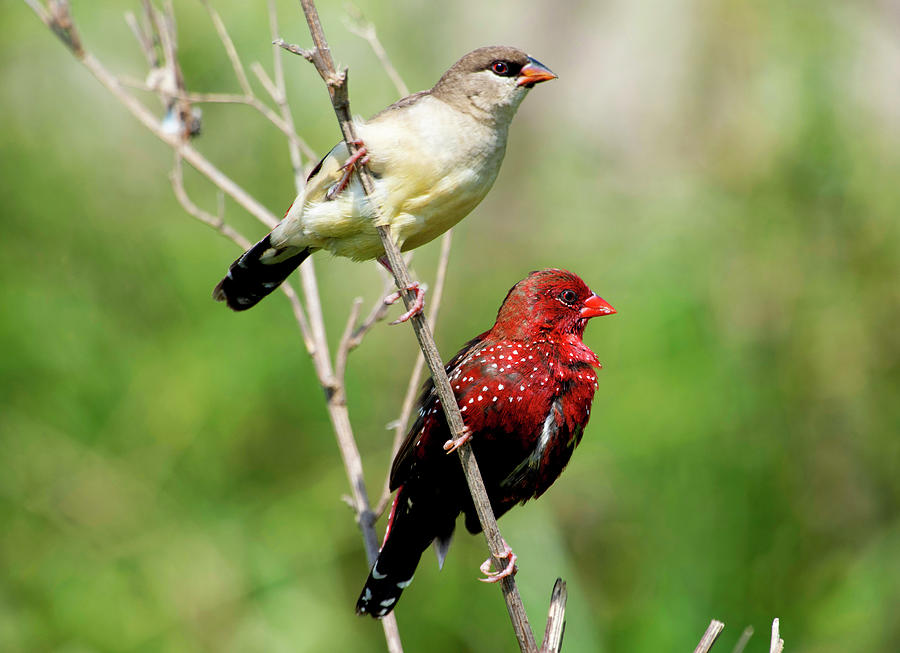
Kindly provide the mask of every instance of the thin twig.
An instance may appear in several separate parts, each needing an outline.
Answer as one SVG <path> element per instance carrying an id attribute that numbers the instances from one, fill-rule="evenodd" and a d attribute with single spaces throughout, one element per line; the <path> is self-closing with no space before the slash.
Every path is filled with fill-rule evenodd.
<path id="1" fill-rule="evenodd" d="M 313 158 L 314 154 L 312 149 L 301 139 L 296 134 L 293 122 L 278 118 L 276 114 L 267 106 L 260 101 L 253 92 L 249 82 L 243 65 L 225 25 L 220 16 L 207 0 L 201 0 L 209 13 L 216 30 L 225 49 L 241 88 L 247 99 L 246 103 L 254 107 L 281 130 L 288 135 L 294 145 L 302 149 L 307 157 Z M 271 4 L 269 8 L 270 21 L 274 21 L 275 12 Z M 277 103 L 281 104 L 277 98 L 273 98 Z"/>
<path id="2" fill-rule="evenodd" d="M 307 260 L 300 270 L 301 283 L 305 296 L 310 328 L 310 337 L 307 346 L 320 382 L 326 392 L 328 414 L 333 427 L 352 493 L 351 499 L 358 525 L 361 530 L 369 563 L 373 563 L 378 551 L 378 542 L 374 527 L 375 517 L 372 512 L 364 479 L 361 457 L 353 434 L 346 403 L 346 393 L 344 387 L 344 373 L 346 358 L 340 361 L 340 349 L 335 365 L 337 373 L 332 369 L 313 260 Z M 282 119 L 292 133 L 295 129 L 292 114 L 287 100 L 285 79 L 279 51 L 276 47 L 274 54 L 274 79 L 272 85 L 263 84 L 280 110 Z M 380 621 L 390 653 L 403 653 L 396 617 L 392 612 Z M 297 193 L 302 193 L 305 184 L 300 149 L 305 143 L 290 140 L 288 144 Z M 272 38 L 276 39 L 278 24 L 274 2 L 270 0 L 268 6 Z"/>
<path id="3" fill-rule="evenodd" d="M 347 8 L 345 23 L 349 31 L 366 40 L 394 85 L 401 97 L 407 96 L 411 93 L 394 66 L 377 36 L 376 29 L 373 23 L 367 20 L 357 6 L 350 4 Z"/>
<path id="4" fill-rule="evenodd" d="M 739 639 L 736 643 L 731 653 L 743 653 L 746 646 L 753 634 L 755 630 L 751 626 L 747 626 L 742 633 Z"/>
<path id="5" fill-rule="evenodd" d="M 125 13 L 125 20 L 136 39 L 147 61 L 148 68 L 153 69 L 158 66 L 158 59 L 150 37 L 148 37 L 139 23 L 136 16 L 133 12 L 129 11 Z"/>
<path id="6" fill-rule="evenodd" d="M 83 52 L 79 58 L 92 74 L 148 129 L 161 140 L 178 152 L 180 156 L 257 219 L 271 229 L 278 223 L 278 218 L 232 180 L 189 144 L 185 143 L 180 137 L 164 131 L 159 120 L 142 104 L 122 87 L 116 78 L 91 54 Z"/>
<path id="7" fill-rule="evenodd" d="M 547 624 L 545 634 L 541 648 L 541 653 L 560 653 L 565 629 L 565 610 L 567 599 L 567 589 L 565 581 L 561 578 L 557 578 L 552 591 Z"/>
<path id="8" fill-rule="evenodd" d="M 407 430 L 409 421 L 419 389 L 424 368 L 424 357 L 419 351 L 412 371 L 401 407 L 400 415 L 396 421 L 391 424 L 394 431 L 391 453 L 391 461 L 399 449 Z M 428 322 L 433 332 L 436 326 L 437 317 L 442 301 L 452 242 L 452 228 L 441 237 L 441 248 L 434 287 L 430 297 L 429 305 Z M 389 467 L 384 480 L 381 496 L 375 508 L 375 514 L 379 517 L 383 514 L 390 502 L 391 497 L 390 484 L 390 469 Z"/>
<path id="9" fill-rule="evenodd" d="M 780 635 L 780 622 L 778 617 L 773 620 L 772 626 L 770 644 L 770 653 L 782 653 L 784 648 L 784 642 Z"/>
<path id="10" fill-rule="evenodd" d="M 162 141 L 177 151 L 180 156 L 251 214 L 272 229 L 278 221 L 273 214 L 217 168 L 196 150 L 177 136 L 163 130 L 160 121 L 140 102 L 123 88 L 116 77 L 111 73 L 94 57 L 83 49 L 76 29 L 67 11 L 67 4 L 63 2 L 54 3 L 55 12 L 52 16 L 38 4 L 30 0 L 24 0 L 53 32 L 58 35 L 72 53 L 140 122 Z"/>
<path id="11" fill-rule="evenodd" d="M 353 154 L 357 151 L 355 129 L 350 115 L 346 71 L 337 72 L 313 0 L 300 0 L 315 47 L 310 56 L 312 61 L 327 87 L 349 152 Z M 504 540 L 500 534 L 478 466 L 470 446 L 467 442 L 457 450 L 482 528 L 497 569 L 502 569 L 506 563 Z M 432 375 L 436 391 L 439 397 L 454 439 L 461 437 L 466 429 L 427 321 L 420 313 L 411 318 L 412 325 Z M 500 584 L 521 651 L 534 652 L 537 648 L 514 578 L 507 575 Z M 411 308 L 415 297 L 407 267 L 387 227 L 378 225 L 377 229 L 398 287 L 407 309 Z M 361 165 L 355 169 L 366 196 L 374 193 L 374 180 L 367 166 Z"/>
<path id="12" fill-rule="evenodd" d="M 219 14 L 210 4 L 207 0 L 201 0 L 208 13 L 221 40 L 240 86 L 246 96 L 252 96 L 253 93 L 251 88 L 242 63 L 231 38 Z"/>
<path id="13" fill-rule="evenodd" d="M 279 92 L 274 83 L 269 77 L 265 70 L 259 62 L 253 62 L 250 66 L 252 72 L 271 98 L 277 102 L 281 99 L 277 96 Z"/>
<path id="14" fill-rule="evenodd" d="M 717 620 L 713 619 L 695 649 L 694 653 L 708 653 L 718 637 L 724 628 L 724 623 Z"/>
<path id="15" fill-rule="evenodd" d="M 286 122 L 256 96 L 246 96 L 238 94 L 225 93 L 172 92 L 164 91 L 174 98 L 194 103 L 239 104 L 249 106 L 257 111 L 283 133 L 291 142 L 302 150 L 304 155 L 310 158 L 314 158 L 315 154 L 311 147 L 295 132 L 292 125 Z M 155 76 L 150 76 L 154 83 L 135 79 L 126 75 L 120 75 L 116 78 L 121 85 L 158 94 L 164 92 L 161 86 L 159 78 Z"/>
<path id="16" fill-rule="evenodd" d="M 234 242 L 243 249 L 248 249 L 253 243 L 225 222 L 223 215 L 215 216 L 201 209 L 191 201 L 184 187 L 183 179 L 182 158 L 176 151 L 173 169 L 170 175 L 170 180 L 177 199 L 187 213 L 209 226 Z"/>
<path id="17" fill-rule="evenodd" d="M 364 337 L 375 325 L 386 317 L 389 307 L 381 298 L 377 299 L 366 318 L 360 324 L 356 324 L 363 298 L 357 298 L 352 305 L 351 312 L 343 335 L 337 347 L 335 358 L 335 374 L 337 382 L 343 387 L 345 371 L 349 353 L 360 345 Z M 385 292 L 389 291 L 389 285 Z"/>
<path id="18" fill-rule="evenodd" d="M 344 331 L 337 349 L 335 360 L 335 376 L 342 392 L 344 389 L 344 382 L 347 359 L 350 349 L 349 343 L 352 337 L 355 325 L 358 318 L 363 301 L 361 297 L 357 297 L 352 304 L 350 313 L 347 320 Z"/>
<path id="19" fill-rule="evenodd" d="M 274 38 L 273 44 L 289 52 L 302 57 L 311 62 L 313 62 L 313 50 L 305 49 L 297 45 L 288 43 L 280 38 Z"/>
<path id="20" fill-rule="evenodd" d="M 173 187 L 179 200 L 192 216 L 208 224 L 244 247 L 249 246 L 249 242 L 225 224 L 222 218 L 222 198 L 225 193 L 271 229 L 278 219 L 179 137 L 163 130 L 160 121 L 140 102 L 123 88 L 123 84 L 97 60 L 82 49 L 78 35 L 68 13 L 68 5 L 62 1 L 54 2 L 52 14 L 34 0 L 23 0 L 63 42 L 77 59 L 147 128 L 175 151 L 177 158 L 173 179 Z M 335 390 L 335 381 L 329 357 L 324 325 L 312 260 L 303 266 L 302 277 L 310 314 L 308 319 L 294 288 L 286 283 L 281 286 L 290 303 L 307 349 L 311 356 L 320 382 L 330 396 L 327 407 L 353 493 L 353 503 L 364 538 L 368 560 L 373 561 L 379 549 L 374 527 L 374 516 L 369 506 L 363 479 L 361 459 L 352 434 L 346 404 Z M 222 191 L 219 196 L 220 214 L 217 218 L 193 204 L 184 190 L 180 161 L 182 157 Z M 149 0 L 142 0 L 151 27 L 151 37 L 157 40 L 170 39 L 165 49 L 169 54 L 167 65 L 174 61 L 174 22 L 170 20 L 165 29 L 159 25 L 158 17 Z M 293 132 L 293 125 L 284 95 L 283 75 L 280 71 L 280 64 L 276 64 L 276 78 L 281 90 L 279 103 L 289 125 L 288 142 L 297 171 L 302 166 L 298 148 L 306 146 Z M 381 620 L 389 650 L 393 653 L 402 653 L 402 646 L 394 614 Z M 178 97 L 190 100 L 192 95 L 170 83 L 171 91 Z M 263 106 L 255 97 L 228 100 L 250 104 L 259 109 Z M 162 88 L 150 87 L 151 91 L 162 97 Z M 298 173 L 298 188 L 302 188 L 302 175 Z M 237 72 L 239 59 L 231 58 Z M 275 114 L 268 110 L 267 117 L 272 118 Z M 271 121 L 281 127 L 277 119 Z"/>
<path id="21" fill-rule="evenodd" d="M 281 118 L 291 132 L 295 132 L 295 127 L 291 110 L 287 100 L 286 86 L 280 50 L 277 48 L 273 48 L 274 94 L 270 93 L 281 114 Z M 305 183 L 305 177 L 302 166 L 301 149 L 308 159 L 316 160 L 315 154 L 303 140 L 289 143 L 289 153 L 294 175 L 296 189 L 299 194 Z M 270 33 L 273 39 L 277 37 L 278 27 L 277 15 L 274 0 L 269 0 L 268 5 L 270 28 Z M 268 86 L 264 86 L 268 91 Z"/>

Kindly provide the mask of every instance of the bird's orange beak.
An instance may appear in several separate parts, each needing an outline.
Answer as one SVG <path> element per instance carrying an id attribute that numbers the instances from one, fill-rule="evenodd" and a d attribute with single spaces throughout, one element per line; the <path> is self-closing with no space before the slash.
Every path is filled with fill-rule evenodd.
<path id="1" fill-rule="evenodd" d="M 580 311 L 580 317 L 585 319 L 600 316 L 613 314 L 617 312 L 610 304 L 595 294 L 593 294 L 584 301 L 583 307 Z"/>
<path id="2" fill-rule="evenodd" d="M 529 63 L 524 66 L 520 71 L 518 77 L 517 86 L 526 86 L 530 88 L 537 83 L 558 78 L 555 74 L 534 58 L 529 57 Z"/>

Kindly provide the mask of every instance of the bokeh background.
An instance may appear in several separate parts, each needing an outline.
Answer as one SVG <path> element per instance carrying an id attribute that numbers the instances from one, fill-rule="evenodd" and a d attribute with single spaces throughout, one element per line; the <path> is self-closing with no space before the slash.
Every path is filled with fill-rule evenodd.
<path id="1" fill-rule="evenodd" d="M 492 194 L 458 227 L 437 341 L 445 357 L 490 324 L 507 289 L 530 270 L 555 265 L 576 271 L 620 313 L 591 323 L 585 338 L 604 363 L 590 426 L 567 471 L 547 495 L 502 519 L 503 533 L 520 556 L 519 584 L 534 627 L 541 629 L 553 580 L 563 575 L 570 586 L 565 651 L 689 651 L 713 616 L 727 623 L 716 649 L 729 650 L 746 625 L 757 629 L 747 651 L 765 651 L 772 617 L 779 616 L 789 651 L 900 651 L 900 327 L 900 11 L 894 1 L 806 2 L 677 0 L 673 2 L 360 1 L 409 87 L 426 89 L 459 55 L 487 43 L 518 44 L 560 75 L 531 92 L 513 124 L 506 161 Z M 360 536 L 341 497 L 348 488 L 317 384 L 285 299 L 278 294 L 249 313 L 235 316 L 208 297 L 237 248 L 184 213 L 168 185 L 172 153 L 133 119 L 69 54 L 20 1 L 0 6 L 0 216 L 0 647 L 1 651 L 382 651 L 382 629 L 352 611 L 367 570 Z M 407 651 L 516 651 L 499 591 L 475 581 L 484 541 L 460 532 L 442 573 L 428 552 L 397 613 Z M 373 495 L 389 466 L 391 432 L 416 349 L 409 329 L 379 327 L 352 356 L 348 374 L 350 410 Z M 197 147 L 277 214 L 294 198 L 289 161 L 281 135 L 246 107 L 206 105 Z M 236 92 L 239 88 L 201 3 L 176 1 L 183 70 L 191 90 Z M 320 12 L 336 58 L 350 67 L 354 112 L 370 116 L 397 96 L 366 44 L 345 29 L 342 4 L 321 2 Z M 85 46 L 116 72 L 142 78 L 146 67 L 122 16 L 138 2 L 73 2 Z M 376 266 L 320 257 L 316 261 L 332 343 L 336 342 L 354 296 L 375 300 L 382 285 Z M 339 135 L 323 88 L 310 65 L 286 56 L 290 96 L 300 134 L 323 153 Z M 258 60 L 272 70 L 265 4 L 215 1 L 246 64 Z M 282 33 L 291 42 L 309 43 L 297 5 L 279 0 Z M 265 230 L 228 201 L 228 220 L 254 240 Z M 213 211 L 216 193 L 192 173 L 187 183 L 194 201 Z M 416 253 L 418 276 L 433 280 L 437 243 Z"/>

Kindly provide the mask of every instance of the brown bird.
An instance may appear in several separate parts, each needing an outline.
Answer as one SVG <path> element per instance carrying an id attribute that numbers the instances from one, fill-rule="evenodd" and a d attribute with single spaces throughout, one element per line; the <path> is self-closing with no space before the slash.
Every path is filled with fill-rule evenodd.
<path id="1" fill-rule="evenodd" d="M 403 251 L 413 249 L 432 240 L 460 221 L 483 199 L 496 179 L 505 153 L 509 125 L 521 101 L 535 84 L 557 77 L 549 69 L 517 48 L 491 45 L 468 53 L 452 66 L 430 90 L 418 92 L 396 102 L 367 121 L 355 120 L 361 149 L 352 157 L 343 141 L 333 148 L 313 169 L 304 191 L 296 198 L 279 225 L 232 264 L 212 296 L 237 311 L 249 309 L 276 288 L 313 252 L 320 249 L 356 260 L 377 259 L 387 267 L 385 255 L 373 216 L 377 207 L 381 225 L 390 225 L 392 236 Z M 375 177 L 375 194 L 367 199 L 351 168 L 358 162 L 366 162 Z M 417 305 L 404 319 L 422 306 L 422 291 L 417 288 Z"/>

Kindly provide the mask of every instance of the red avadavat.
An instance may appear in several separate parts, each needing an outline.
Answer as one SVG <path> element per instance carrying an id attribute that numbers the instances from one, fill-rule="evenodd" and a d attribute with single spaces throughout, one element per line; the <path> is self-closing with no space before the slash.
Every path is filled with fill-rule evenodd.
<path id="1" fill-rule="evenodd" d="M 592 292 L 578 276 L 565 270 L 547 269 L 533 273 L 510 289 L 492 328 L 472 340 L 445 366 L 469 433 L 458 441 L 450 440 L 450 432 L 431 380 L 426 383 L 420 398 L 418 418 L 394 460 L 391 475 L 391 490 L 397 489 L 385 541 L 358 600 L 356 612 L 381 618 L 392 610 L 404 588 L 410 584 L 422 553 L 434 540 L 441 566 L 460 511 L 465 514 L 465 526 L 473 535 L 481 529 L 457 455 L 450 452 L 470 438 L 494 512 L 498 518 L 516 504 L 541 496 L 561 474 L 582 437 L 597 384 L 595 370 L 601 368 L 597 357 L 581 340 L 588 319 L 617 312 L 608 303 Z M 481 567 L 492 581 L 515 571 L 515 557 L 510 549 L 506 570 L 488 573 L 488 561 Z"/>

